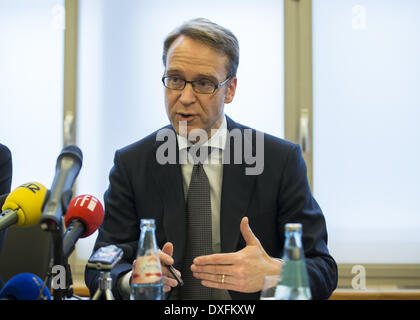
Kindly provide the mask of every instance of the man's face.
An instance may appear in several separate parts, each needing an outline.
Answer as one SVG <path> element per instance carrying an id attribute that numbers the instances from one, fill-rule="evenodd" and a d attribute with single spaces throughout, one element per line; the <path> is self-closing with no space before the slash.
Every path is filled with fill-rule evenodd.
<path id="1" fill-rule="evenodd" d="M 232 102 L 236 89 L 237 79 L 233 78 L 223 86 L 219 88 L 212 94 L 201 94 L 194 91 L 190 83 L 182 90 L 172 90 L 165 87 L 165 104 L 167 113 L 170 120 L 177 133 L 180 134 L 179 127 L 179 122 L 184 120 L 187 124 L 187 133 L 189 134 L 192 129 L 204 129 L 210 138 L 212 129 L 218 129 L 223 121 L 224 111 L 224 104 Z M 166 69 L 165 76 L 175 76 L 190 81 L 208 79 L 217 84 L 226 80 L 227 76 L 226 66 L 227 62 L 226 56 L 186 36 L 180 35 L 173 43 L 170 47 L 167 54 Z"/>

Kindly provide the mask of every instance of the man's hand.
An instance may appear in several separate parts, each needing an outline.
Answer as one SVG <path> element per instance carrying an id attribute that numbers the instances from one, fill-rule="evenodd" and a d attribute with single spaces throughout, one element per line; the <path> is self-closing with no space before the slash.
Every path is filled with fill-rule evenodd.
<path id="1" fill-rule="evenodd" d="M 232 253 L 217 254 L 202 256 L 195 258 L 191 267 L 194 277 L 201 280 L 202 285 L 214 288 L 231 290 L 248 293 L 260 291 L 263 285 L 264 275 L 280 274 L 282 262 L 269 256 L 265 251 L 260 242 L 255 236 L 249 226 L 247 217 L 244 217 L 241 222 L 240 227 L 241 234 L 246 242 L 246 247 L 239 251 Z"/>
<path id="2" fill-rule="evenodd" d="M 177 280 L 174 277 L 169 270 L 168 265 L 173 265 L 174 261 L 172 257 L 173 253 L 173 245 L 171 242 L 167 242 L 162 248 L 162 250 L 159 250 L 159 256 L 161 264 L 162 271 L 164 278 L 164 292 L 166 292 L 170 291 L 172 287 L 176 287 L 178 284 Z M 177 269 L 178 276 L 181 276 L 181 274 Z"/>
<path id="3" fill-rule="evenodd" d="M 178 284 L 177 280 L 174 277 L 169 270 L 168 265 L 173 265 L 174 261 L 172 257 L 173 253 L 173 244 L 170 242 L 166 242 L 161 251 L 160 248 L 158 252 L 162 270 L 164 281 L 164 292 L 170 291 L 172 287 L 176 287 Z M 136 260 L 134 260 L 132 266 L 132 274 L 134 278 Z M 181 278 L 181 273 L 177 270 L 176 271 Z"/>

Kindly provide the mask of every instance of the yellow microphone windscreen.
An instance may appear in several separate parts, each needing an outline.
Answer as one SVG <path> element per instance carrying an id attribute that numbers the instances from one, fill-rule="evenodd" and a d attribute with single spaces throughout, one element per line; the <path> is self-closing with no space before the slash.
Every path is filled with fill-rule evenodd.
<path id="1" fill-rule="evenodd" d="M 18 219 L 16 225 L 21 226 L 29 226 L 38 223 L 41 218 L 42 212 L 42 208 L 47 191 L 47 189 L 42 184 L 35 182 L 31 182 L 22 185 L 13 190 L 6 199 L 6 200 L 2 208 L 3 212 L 9 209 L 17 211 Z"/>

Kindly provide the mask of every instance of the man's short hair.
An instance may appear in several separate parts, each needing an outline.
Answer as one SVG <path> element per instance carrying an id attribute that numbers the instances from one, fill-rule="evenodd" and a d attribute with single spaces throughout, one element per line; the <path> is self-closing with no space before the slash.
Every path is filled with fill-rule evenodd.
<path id="1" fill-rule="evenodd" d="M 163 55 L 162 57 L 164 66 L 166 67 L 167 53 L 170 46 L 180 35 L 184 35 L 202 43 L 215 50 L 226 55 L 228 59 L 228 62 L 226 67 L 228 77 L 235 77 L 236 75 L 239 62 L 239 44 L 235 35 L 229 30 L 204 18 L 197 18 L 186 22 L 168 34 L 164 42 L 163 51 Z"/>

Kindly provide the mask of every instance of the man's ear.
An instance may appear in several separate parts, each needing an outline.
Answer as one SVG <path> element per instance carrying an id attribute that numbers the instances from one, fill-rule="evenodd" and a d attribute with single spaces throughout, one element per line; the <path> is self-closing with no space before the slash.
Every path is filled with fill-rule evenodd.
<path id="1" fill-rule="evenodd" d="M 233 77 L 233 78 L 229 80 L 227 88 L 227 92 L 224 101 L 225 104 L 232 102 L 235 95 L 237 84 L 237 77 Z"/>

